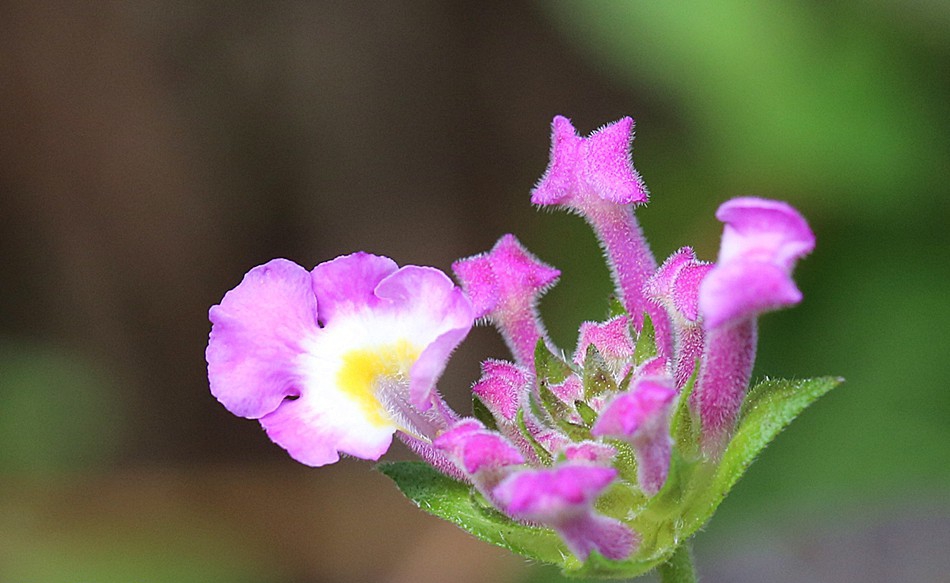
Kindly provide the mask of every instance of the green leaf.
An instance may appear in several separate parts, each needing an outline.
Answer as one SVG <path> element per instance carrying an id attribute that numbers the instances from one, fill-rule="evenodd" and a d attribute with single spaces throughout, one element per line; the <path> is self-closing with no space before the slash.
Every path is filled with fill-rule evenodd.
<path id="1" fill-rule="evenodd" d="M 657 350 L 654 327 L 650 315 L 645 313 L 643 326 L 637 337 L 634 350 L 634 356 L 636 364 L 641 364 L 647 360 L 657 355 Z"/>
<path id="2" fill-rule="evenodd" d="M 580 565 L 579 561 L 568 551 L 558 535 L 550 529 L 528 526 L 513 521 L 496 511 L 480 506 L 473 497 L 469 486 L 449 478 L 423 462 L 384 462 L 376 466 L 379 471 L 393 480 L 404 495 L 425 511 L 455 524 L 481 540 L 497 545 L 532 559 L 558 565 L 566 569 L 574 569 Z"/>
<path id="3" fill-rule="evenodd" d="M 743 404 L 737 429 L 718 464 L 709 484 L 702 488 L 703 496 L 685 510 L 687 536 L 700 527 L 710 518 L 719 504 L 760 453 L 783 429 L 809 405 L 844 381 L 839 377 L 822 377 L 806 380 L 767 380 L 750 389 Z"/>

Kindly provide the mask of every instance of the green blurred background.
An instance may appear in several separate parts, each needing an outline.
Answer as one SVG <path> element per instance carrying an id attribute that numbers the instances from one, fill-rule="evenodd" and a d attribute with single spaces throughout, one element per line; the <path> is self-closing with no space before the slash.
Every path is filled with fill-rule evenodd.
<path id="1" fill-rule="evenodd" d="M 763 318 L 757 375 L 797 377 L 838 374 L 849 380 L 804 415 L 765 452 L 695 543 L 703 581 L 950 581 L 950 393 L 941 379 L 950 346 L 950 229 L 950 132 L 950 3 L 929 0 L 646 2 L 172 2 L 82 3 L 14 0 L 0 4 L 0 511 L 0 582 L 296 583 L 378 581 L 556 581 L 557 575 L 476 541 L 415 509 L 369 463 L 349 461 L 321 470 L 305 469 L 268 442 L 256 424 L 230 416 L 208 393 L 202 356 L 209 328 L 205 311 L 252 266 L 279 255 L 309 266 L 357 248 L 447 269 L 453 259 L 487 249 L 508 231 L 565 274 L 541 306 L 556 342 L 570 349 L 579 321 L 603 317 L 610 283 L 592 235 L 577 217 L 532 211 L 527 194 L 546 166 L 550 118 L 563 113 L 584 133 L 627 114 L 638 119 L 634 159 L 651 191 L 651 203 L 637 213 L 660 259 L 686 243 L 713 260 L 721 228 L 712 213 L 728 197 L 751 194 L 788 200 L 808 217 L 818 237 L 817 251 L 796 270 L 806 299 L 800 307 Z M 481 358 L 505 354 L 493 331 L 480 328 L 456 355 L 440 387 L 461 410 Z"/>

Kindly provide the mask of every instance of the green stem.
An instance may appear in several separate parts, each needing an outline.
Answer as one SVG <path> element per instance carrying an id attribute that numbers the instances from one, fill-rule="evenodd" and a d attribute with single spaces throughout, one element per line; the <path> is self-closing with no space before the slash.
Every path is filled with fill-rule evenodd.
<path id="1" fill-rule="evenodd" d="M 690 543 L 686 540 L 677 549 L 672 556 L 669 561 L 658 567 L 658 571 L 661 583 L 696 583 L 697 579 L 695 574 Z"/>

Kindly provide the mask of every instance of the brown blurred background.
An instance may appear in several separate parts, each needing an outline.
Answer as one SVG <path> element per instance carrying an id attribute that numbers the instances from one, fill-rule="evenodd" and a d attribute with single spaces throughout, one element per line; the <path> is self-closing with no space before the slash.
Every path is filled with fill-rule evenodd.
<path id="1" fill-rule="evenodd" d="M 230 416 L 208 393 L 203 354 L 209 328 L 206 311 L 253 266 L 280 255 L 307 266 L 360 249 L 447 270 L 453 259 L 488 249 L 502 233 L 512 232 L 565 275 L 541 307 L 556 341 L 571 348 L 579 321 L 603 317 L 609 282 L 592 236 L 575 217 L 533 211 L 527 193 L 546 166 L 550 118 L 565 113 L 583 133 L 627 114 L 638 119 L 635 160 L 653 195 L 639 215 L 660 259 L 685 243 L 714 259 L 720 228 L 711 214 L 728 197 L 751 193 L 790 200 L 810 218 L 819 238 L 818 250 L 798 271 L 806 303 L 764 321 L 758 373 L 784 377 L 842 373 L 850 382 L 811 411 L 762 457 L 696 545 L 706 581 L 950 581 L 950 426 L 944 362 L 948 343 L 948 90 L 950 9 L 939 3 L 869 0 L 853 3 L 722 2 L 656 6 L 626 2 L 107 2 L 94 4 L 8 0 L 0 10 L 0 581 L 346 582 L 354 581 L 553 581 L 558 576 L 484 544 L 417 510 L 364 461 L 315 470 L 298 465 L 265 438 L 257 424 Z M 440 386 L 463 412 L 481 358 L 505 353 L 490 329 L 478 329 L 457 354 Z"/>

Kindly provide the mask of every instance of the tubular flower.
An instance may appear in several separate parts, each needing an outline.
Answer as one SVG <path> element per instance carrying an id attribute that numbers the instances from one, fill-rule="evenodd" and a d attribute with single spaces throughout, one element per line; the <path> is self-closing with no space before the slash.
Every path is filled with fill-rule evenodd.
<path id="1" fill-rule="evenodd" d="M 709 263 L 698 261 L 692 249 L 685 246 L 670 256 L 651 278 L 646 287 L 647 295 L 667 311 L 671 326 L 673 345 L 672 359 L 674 379 L 677 389 L 681 389 L 692 375 L 697 361 L 701 357 L 704 343 L 703 327 L 700 320 L 698 301 L 700 283 L 713 266 Z"/>
<path id="2" fill-rule="evenodd" d="M 618 438 L 631 444 L 635 451 L 638 469 L 637 475 L 640 488 L 648 495 L 655 495 L 665 483 L 669 469 L 672 444 L 669 429 L 669 419 L 676 392 L 669 379 L 640 379 L 634 388 L 617 396 L 607 406 L 591 429 L 591 435 Z"/>
<path id="3" fill-rule="evenodd" d="M 558 206 L 579 214 L 591 225 L 605 253 L 617 291 L 637 330 L 642 326 L 644 310 L 650 314 L 661 339 L 661 353 L 668 353 L 668 333 L 664 314 L 645 298 L 642 287 L 656 269 L 656 262 L 633 212 L 633 207 L 648 202 L 647 190 L 633 165 L 630 153 L 634 124 L 629 116 L 604 126 L 586 138 L 580 137 L 568 118 L 557 116 L 552 123 L 550 162 L 545 174 L 532 191 L 531 202 L 541 206 Z"/>
<path id="4" fill-rule="evenodd" d="M 699 284 L 698 307 L 704 323 L 705 344 L 701 367 L 691 402 L 701 418 L 703 430 L 702 445 L 707 454 L 717 456 L 721 454 L 734 427 L 750 380 L 756 352 L 758 314 L 798 304 L 802 296 L 790 276 L 795 263 L 814 249 L 815 238 L 804 218 L 787 203 L 751 197 L 732 199 L 721 206 L 715 216 L 725 224 L 718 261 Z"/>
<path id="5" fill-rule="evenodd" d="M 515 517 L 549 525 L 560 534 L 571 551 L 582 560 L 595 550 L 608 559 L 620 559 L 630 555 L 636 543 L 636 535 L 620 521 L 595 513 L 593 509 L 593 501 L 611 485 L 618 475 L 615 469 L 586 465 L 580 465 L 568 462 L 552 469 L 522 470 L 512 474 L 495 488 L 494 495 L 506 512 Z"/>
<path id="6" fill-rule="evenodd" d="M 541 295 L 555 284 L 560 275 L 559 271 L 542 262 L 526 250 L 514 236 L 509 234 L 501 237 L 490 252 L 459 260 L 452 267 L 466 292 L 471 297 L 478 318 L 486 318 L 496 326 L 519 363 L 529 366 L 533 364 L 535 347 L 539 337 L 550 343 L 537 311 L 537 302 Z"/>
<path id="7" fill-rule="evenodd" d="M 469 481 L 487 498 L 491 499 L 493 488 L 508 474 L 511 467 L 526 463 L 525 459 L 519 450 L 499 433 L 488 430 L 478 420 L 468 418 L 462 420 L 439 436 L 434 442 L 435 447 L 446 454 L 466 476 Z"/>
<path id="8" fill-rule="evenodd" d="M 429 439 L 446 425 L 442 406 L 431 407 L 440 400 L 434 388 L 451 352 L 467 334 L 474 320 L 470 302 L 445 274 L 431 268 L 408 266 L 400 268 L 389 258 L 359 253 L 322 263 L 310 272 L 287 260 L 277 259 L 255 268 L 209 312 L 213 326 L 206 355 L 212 394 L 236 415 L 259 420 L 270 437 L 300 462 L 317 467 L 338 461 L 340 452 L 366 459 L 377 459 L 388 449 L 395 431 Z"/>

